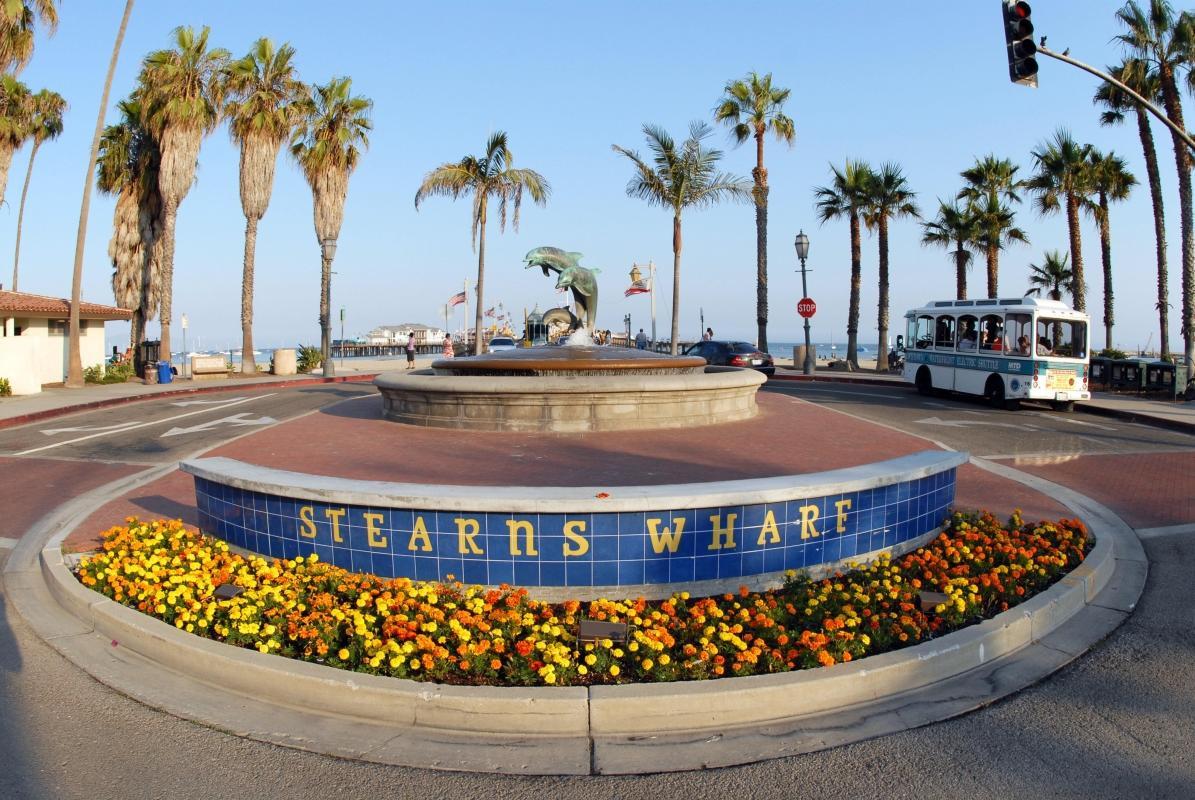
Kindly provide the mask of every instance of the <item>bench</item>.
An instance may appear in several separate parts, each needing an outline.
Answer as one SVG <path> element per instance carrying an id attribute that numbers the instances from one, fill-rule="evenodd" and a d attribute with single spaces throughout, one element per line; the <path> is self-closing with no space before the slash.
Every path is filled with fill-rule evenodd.
<path id="1" fill-rule="evenodd" d="M 190 372 L 192 380 L 203 380 L 224 379 L 228 377 L 229 372 L 224 356 L 191 356 Z"/>

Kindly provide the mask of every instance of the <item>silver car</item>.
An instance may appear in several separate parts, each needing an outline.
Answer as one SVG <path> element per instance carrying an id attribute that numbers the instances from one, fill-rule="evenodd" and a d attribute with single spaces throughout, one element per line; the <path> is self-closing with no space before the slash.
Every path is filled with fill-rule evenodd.
<path id="1" fill-rule="evenodd" d="M 498 352 L 518 349 L 513 337 L 499 336 L 491 339 L 488 345 L 487 352 Z"/>

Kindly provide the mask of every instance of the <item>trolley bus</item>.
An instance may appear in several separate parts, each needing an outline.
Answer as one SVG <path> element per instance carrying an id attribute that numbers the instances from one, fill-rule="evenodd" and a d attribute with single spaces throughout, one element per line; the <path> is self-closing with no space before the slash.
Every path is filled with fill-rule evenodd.
<path id="1" fill-rule="evenodd" d="M 1050 402 L 1056 410 L 1070 411 L 1075 401 L 1089 400 L 1089 317 L 1056 300 L 1028 298 L 933 301 L 906 313 L 904 378 L 914 383 L 921 395 L 941 390 L 984 396 L 995 406 L 1015 408 L 1021 399 Z"/>

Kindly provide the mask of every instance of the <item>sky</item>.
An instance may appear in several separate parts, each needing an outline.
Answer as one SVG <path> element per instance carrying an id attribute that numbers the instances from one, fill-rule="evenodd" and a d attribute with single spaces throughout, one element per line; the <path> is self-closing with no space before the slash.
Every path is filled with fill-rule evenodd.
<path id="1" fill-rule="evenodd" d="M 553 187 L 546 207 L 524 203 L 518 232 L 489 223 L 484 304 L 521 312 L 562 304 L 551 280 L 521 264 L 524 253 L 544 244 L 584 253 L 583 265 L 601 268 L 598 327 L 619 330 L 629 312 L 633 329 L 651 328 L 648 296 L 623 297 L 632 263 L 654 261 L 658 269 L 657 326 L 665 336 L 672 310 L 670 212 L 625 195 L 632 164 L 610 148 L 614 143 L 646 154 L 642 125 L 659 124 L 680 140 L 693 120 L 709 120 L 726 82 L 756 70 L 793 91 L 784 111 L 796 122 L 792 148 L 768 139 L 770 342 L 800 341 L 800 277 L 792 240 L 800 229 L 810 237 L 809 292 L 819 308 L 812 322 L 813 341 L 844 341 L 849 293 L 849 236 L 846 222 L 817 223 L 813 194 L 847 158 L 900 164 L 926 217 L 961 188 L 960 172 L 985 153 L 1010 158 L 1029 174 L 1032 151 L 1062 126 L 1080 140 L 1121 155 L 1142 184 L 1111 212 L 1116 308 L 1115 344 L 1126 349 L 1157 345 L 1156 275 L 1151 205 L 1136 126 L 1102 127 L 1091 99 L 1098 80 L 1070 66 L 1042 57 L 1037 90 L 1009 83 L 998 0 L 959 2 L 654 2 L 356 3 L 352 13 L 330 13 L 327 2 L 202 0 L 185 3 L 142 0 L 133 9 L 105 121 L 116 121 L 115 103 L 132 91 L 142 58 L 168 44 L 177 25 L 211 26 L 211 43 L 242 56 L 261 35 L 293 44 L 301 78 L 317 84 L 345 74 L 373 104 L 371 143 L 352 178 L 333 270 L 333 309 L 345 308 L 345 336 L 358 336 L 384 323 L 443 324 L 442 307 L 477 272 L 468 199 L 429 198 L 416 212 L 413 195 L 429 169 L 482 151 L 491 132 L 507 131 L 515 166 L 538 170 Z M 68 297 L 83 177 L 108 61 L 124 3 L 119 0 L 62 3 L 57 35 L 38 38 L 32 61 L 20 77 L 33 90 L 53 88 L 70 102 L 64 134 L 39 151 L 26 206 L 20 289 Z M 181 346 L 180 315 L 187 313 L 189 349 L 239 347 L 244 222 L 237 187 L 238 155 L 223 124 L 202 145 L 196 183 L 178 210 L 172 340 Z M 320 259 L 308 186 L 285 152 L 256 247 L 255 337 L 258 348 L 317 343 Z M 680 301 L 682 339 L 698 336 L 702 317 L 719 337 L 755 339 L 755 220 L 751 205 L 731 204 L 685 212 Z M 1121 59 L 1115 1 L 1038 0 L 1032 21 L 1053 48 L 1101 67 Z M 954 297 L 954 263 L 942 248 L 922 248 L 920 224 L 902 219 L 891 224 L 891 318 L 928 300 Z M 1024 293 L 1030 263 L 1042 263 L 1043 251 L 1068 247 L 1064 216 L 1039 217 L 1026 201 L 1016 217 L 1032 244 L 1012 246 L 1000 259 L 1001 296 Z M 111 303 L 112 199 L 94 195 L 84 257 L 84 299 Z M 1172 350 L 1177 348 L 1181 285 L 1177 189 L 1169 135 L 1154 123 L 1168 216 Z M 1100 246 L 1094 223 L 1083 219 L 1083 241 L 1094 342 L 1102 347 Z M 876 238 L 864 235 L 861 342 L 875 341 L 878 261 Z M 12 247 L 29 146 L 15 156 L 0 217 L 0 253 Z M 719 128 L 707 143 L 724 151 L 723 169 L 749 178 L 755 154 Z M 984 261 L 978 257 L 968 280 L 972 297 L 984 293 Z M 109 344 L 127 343 L 127 324 L 108 324 Z M 450 326 L 463 324 L 460 306 Z"/>

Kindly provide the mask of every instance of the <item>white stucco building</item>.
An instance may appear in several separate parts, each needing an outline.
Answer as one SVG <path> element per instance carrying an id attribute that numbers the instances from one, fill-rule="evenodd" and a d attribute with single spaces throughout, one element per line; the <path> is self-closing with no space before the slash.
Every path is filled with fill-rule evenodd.
<path id="1" fill-rule="evenodd" d="M 439 345 L 443 343 L 445 332 L 441 329 L 417 323 L 399 323 L 397 324 L 383 325 L 371 330 L 367 336 L 367 343 L 373 345 L 390 345 L 405 344 L 409 335 L 414 335 L 416 343 L 420 345 Z"/>
<path id="2" fill-rule="evenodd" d="M 0 290 L 0 377 L 8 379 L 14 394 L 33 394 L 41 391 L 42 385 L 64 382 L 69 364 L 69 300 L 33 294 Z M 127 320 L 132 316 L 129 310 L 82 301 L 80 309 L 81 359 L 84 368 L 105 362 L 104 322 L 110 320 Z"/>

